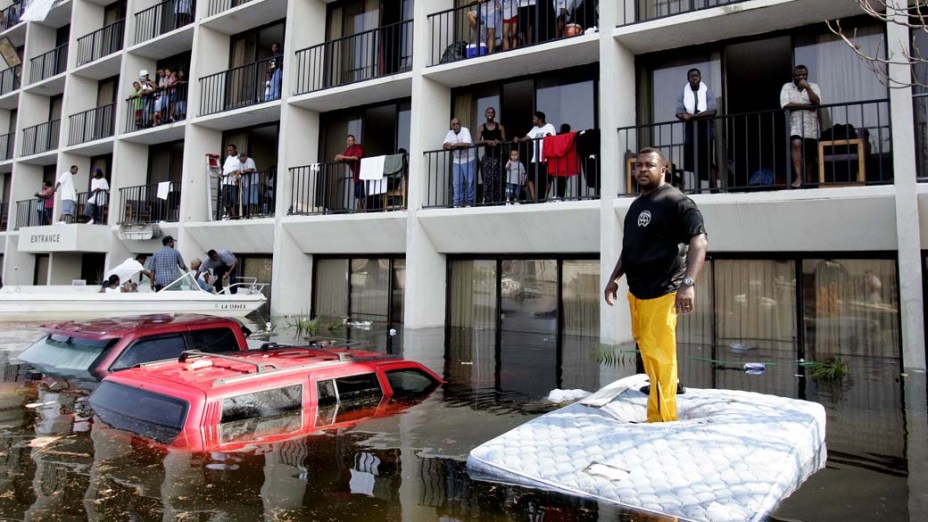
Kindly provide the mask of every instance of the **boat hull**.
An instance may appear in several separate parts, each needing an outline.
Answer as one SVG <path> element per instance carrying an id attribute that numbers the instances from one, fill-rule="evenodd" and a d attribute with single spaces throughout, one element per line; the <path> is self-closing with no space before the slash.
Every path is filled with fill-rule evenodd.
<path id="1" fill-rule="evenodd" d="M 267 301 L 263 294 L 213 295 L 200 292 L 140 293 L 112 293 L 48 294 L 4 292 L 0 296 L 0 321 L 47 321 L 100 318 L 159 313 L 193 313 L 240 318 L 256 310 Z"/>

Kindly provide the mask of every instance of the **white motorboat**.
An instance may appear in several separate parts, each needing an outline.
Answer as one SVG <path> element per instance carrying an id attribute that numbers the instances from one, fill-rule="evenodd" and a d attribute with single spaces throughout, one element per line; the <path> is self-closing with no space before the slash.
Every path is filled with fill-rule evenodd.
<path id="1" fill-rule="evenodd" d="M 238 292 L 232 294 L 229 287 L 216 294 L 202 290 L 191 274 L 186 273 L 160 291 L 116 292 L 101 293 L 99 286 L 76 286 L 60 285 L 38 286 L 6 286 L 0 289 L 0 321 L 46 321 L 88 319 L 158 313 L 196 313 L 228 317 L 243 317 L 259 308 L 267 301 L 261 290 L 267 285 L 250 278 L 231 286 Z"/>

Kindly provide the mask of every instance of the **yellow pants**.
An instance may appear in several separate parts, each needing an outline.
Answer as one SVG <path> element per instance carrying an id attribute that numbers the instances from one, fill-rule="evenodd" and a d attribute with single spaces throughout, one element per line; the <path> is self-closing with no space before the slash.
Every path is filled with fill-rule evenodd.
<path id="1" fill-rule="evenodd" d="M 676 292 L 658 298 L 641 300 L 629 293 L 628 297 L 631 311 L 632 333 L 640 351 L 645 371 L 650 379 L 650 392 L 648 400 L 647 422 L 664 422 L 677 420 L 676 393 L 678 380 L 675 331 L 677 315 L 674 305 Z"/>

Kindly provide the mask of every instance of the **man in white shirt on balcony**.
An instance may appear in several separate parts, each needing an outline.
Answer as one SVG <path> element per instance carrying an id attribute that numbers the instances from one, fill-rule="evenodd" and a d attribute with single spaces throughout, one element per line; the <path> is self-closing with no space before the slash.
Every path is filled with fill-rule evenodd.
<path id="1" fill-rule="evenodd" d="M 543 138 L 547 136 L 555 136 L 557 132 L 552 124 L 546 122 L 546 115 L 543 111 L 538 111 L 533 114 L 533 127 L 522 140 L 533 140 L 533 152 L 530 163 L 528 182 L 529 199 L 533 201 L 540 201 L 545 198 L 547 186 L 547 165 L 543 160 Z"/>
<path id="2" fill-rule="evenodd" d="M 458 118 L 452 118 L 451 127 L 443 142 L 443 149 L 451 151 L 453 162 L 452 166 L 453 182 L 453 207 L 465 206 L 469 207 L 474 206 L 476 197 L 476 156 L 471 135 L 468 129 L 462 126 Z"/>
<path id="3" fill-rule="evenodd" d="M 106 199 L 110 188 L 100 168 L 95 168 L 93 171 L 93 176 L 91 180 L 91 194 L 85 205 L 84 215 L 89 218 L 88 224 L 93 224 L 102 219 L 99 214 L 100 210 L 106 203 Z"/>
<path id="4" fill-rule="evenodd" d="M 239 160 L 241 167 L 243 190 L 248 206 L 248 216 L 254 216 L 258 214 L 261 193 L 260 186 L 260 176 L 257 170 L 255 162 L 244 151 L 239 154 Z"/>
<path id="5" fill-rule="evenodd" d="M 220 203 L 224 211 L 223 219 L 238 219 L 239 193 L 239 187 L 242 166 L 238 155 L 236 146 L 233 144 L 227 144 L 227 156 L 224 161 L 223 166 L 221 182 L 221 199 Z"/>
<path id="6" fill-rule="evenodd" d="M 61 211 L 58 223 L 63 224 L 74 218 L 77 198 L 73 177 L 78 171 L 77 165 L 72 165 L 69 170 L 61 173 L 56 181 L 55 192 L 60 194 Z"/>
<path id="7" fill-rule="evenodd" d="M 793 188 L 800 188 L 804 180 L 804 172 L 809 172 L 813 161 L 817 153 L 817 143 L 820 136 L 820 129 L 817 111 L 821 101 L 821 91 L 817 84 L 808 82 L 808 69 L 803 65 L 797 65 L 793 72 L 793 81 L 785 84 L 781 87 L 780 100 L 781 108 L 790 110 L 790 133 L 792 166 L 794 171 Z"/>

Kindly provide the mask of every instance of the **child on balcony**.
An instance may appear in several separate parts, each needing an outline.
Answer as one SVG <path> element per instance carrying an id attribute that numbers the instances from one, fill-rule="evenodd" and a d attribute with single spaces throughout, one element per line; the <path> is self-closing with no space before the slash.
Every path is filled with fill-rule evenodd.
<path id="1" fill-rule="evenodd" d="M 510 158 L 505 167 L 507 174 L 507 183 L 506 188 L 507 204 L 518 204 L 521 187 L 525 185 L 527 179 L 525 167 L 520 160 L 518 147 L 513 147 L 510 153 Z"/>

